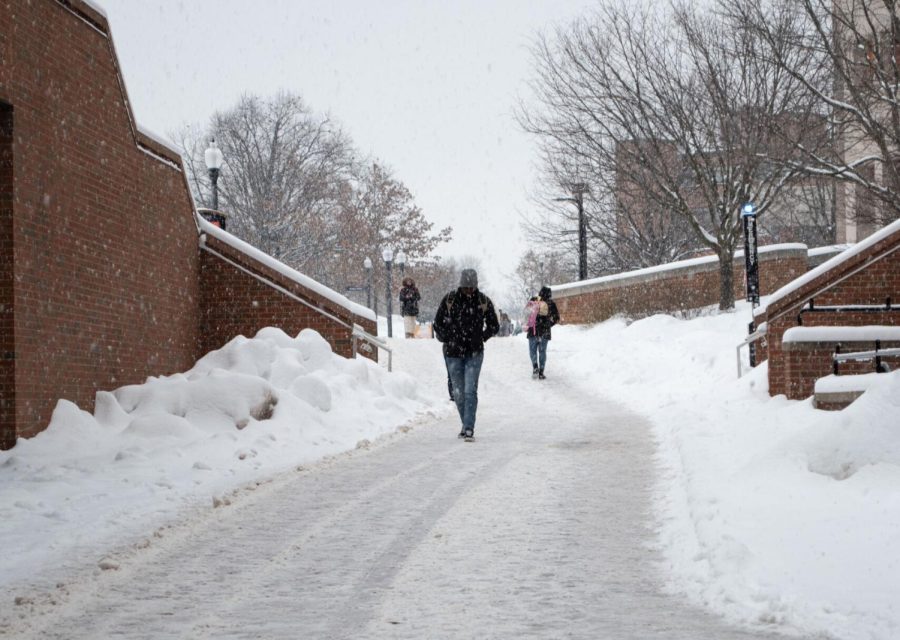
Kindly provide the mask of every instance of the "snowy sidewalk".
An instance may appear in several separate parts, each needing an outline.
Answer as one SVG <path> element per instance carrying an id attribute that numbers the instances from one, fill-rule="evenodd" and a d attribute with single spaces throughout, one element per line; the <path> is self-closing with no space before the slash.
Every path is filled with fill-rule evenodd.
<path id="1" fill-rule="evenodd" d="M 366 451 L 356 452 L 282 477 L 240 497 L 234 503 L 177 526 L 146 548 L 120 557 L 118 571 L 107 571 L 60 589 L 55 603 L 22 607 L 5 632 L 16 638 L 607 638 L 726 639 L 781 637 L 736 629 L 661 592 L 649 520 L 653 449 L 648 425 L 616 404 L 580 395 L 562 376 L 563 363 L 551 359 L 546 382 L 531 381 L 522 340 L 508 339 L 488 342 L 475 444 L 458 441 L 456 417 L 421 424 Z M 422 362 L 435 362 L 422 384 L 443 384 L 442 363 L 434 342 L 423 341 L 403 347 L 417 350 Z"/>

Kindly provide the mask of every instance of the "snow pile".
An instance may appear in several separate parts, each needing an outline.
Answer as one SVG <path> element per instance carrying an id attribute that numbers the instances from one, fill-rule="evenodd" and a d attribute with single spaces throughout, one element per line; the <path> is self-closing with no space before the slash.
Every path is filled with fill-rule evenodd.
<path id="1" fill-rule="evenodd" d="M 591 328 L 562 327 L 555 331 L 551 352 L 590 388 L 617 398 L 652 419 L 659 446 L 659 462 L 664 471 L 659 483 L 656 505 L 661 524 L 659 540 L 668 564 L 663 571 L 671 576 L 670 588 L 689 594 L 694 601 L 742 622 L 771 621 L 790 629 L 843 638 L 900 638 L 900 608 L 895 603 L 900 581 L 900 372 L 879 375 L 862 397 L 841 413 L 814 410 L 811 400 L 793 401 L 768 395 L 765 364 L 737 380 L 734 348 L 745 334 L 750 308 L 740 304 L 736 312 L 684 321 L 661 315 L 630 323 L 617 318 Z"/>
<path id="2" fill-rule="evenodd" d="M 0 547 L 8 551 L 0 562 L 0 584 L 34 575 L 36 569 L 75 559 L 80 550 L 95 551 L 108 538 L 111 545 L 131 535 L 147 535 L 150 529 L 173 517 L 180 508 L 221 503 L 237 487 L 367 443 L 409 421 L 416 413 L 429 409 L 439 401 L 419 391 L 412 377 L 404 373 L 392 373 L 366 359 L 346 359 L 332 353 L 330 346 L 316 331 L 304 330 L 295 339 L 271 327 L 250 339 L 240 336 L 203 358 L 187 373 L 149 379 L 143 384 L 98 393 L 94 416 L 68 401 L 59 401 L 48 429 L 30 440 L 20 440 L 12 450 L 0 452 Z"/>

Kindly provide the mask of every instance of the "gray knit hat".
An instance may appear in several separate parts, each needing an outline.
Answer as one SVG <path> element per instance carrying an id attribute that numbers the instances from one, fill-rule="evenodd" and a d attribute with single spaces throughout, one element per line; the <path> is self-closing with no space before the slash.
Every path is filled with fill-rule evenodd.
<path id="1" fill-rule="evenodd" d="M 478 288 L 478 279 L 476 270 L 472 269 L 462 269 L 459 286 L 463 288 L 469 287 L 474 288 Z"/>

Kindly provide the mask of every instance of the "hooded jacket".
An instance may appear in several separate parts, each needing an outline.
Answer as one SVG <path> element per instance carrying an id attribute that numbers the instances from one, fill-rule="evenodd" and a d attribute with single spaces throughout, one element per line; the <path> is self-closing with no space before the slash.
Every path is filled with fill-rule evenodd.
<path id="1" fill-rule="evenodd" d="M 546 303 L 548 310 L 548 315 L 537 315 L 536 322 L 534 328 L 528 328 L 528 337 L 538 337 L 547 340 L 551 340 L 551 328 L 560 321 L 560 316 L 556 305 L 552 298 L 550 287 L 543 287 L 540 291 L 537 299 Z"/>
<path id="2" fill-rule="evenodd" d="M 420 294 L 417 288 L 414 284 L 404 282 L 404 285 L 399 294 L 399 299 L 401 303 L 401 316 L 418 316 L 419 312 L 418 305 L 420 298 Z"/>
<path id="3" fill-rule="evenodd" d="M 471 296 L 459 289 L 447 294 L 442 300 L 438 308 L 433 325 L 435 336 L 443 345 L 444 356 L 458 358 L 471 356 L 484 350 L 484 342 L 499 332 L 499 322 L 492 301 L 476 288 Z"/>

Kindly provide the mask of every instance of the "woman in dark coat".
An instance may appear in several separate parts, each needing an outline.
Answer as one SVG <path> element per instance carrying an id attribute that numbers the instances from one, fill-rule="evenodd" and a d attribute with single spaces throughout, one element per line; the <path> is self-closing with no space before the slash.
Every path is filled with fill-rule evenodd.
<path id="1" fill-rule="evenodd" d="M 405 335 L 406 338 L 414 338 L 416 330 L 418 311 L 418 302 L 420 299 L 420 294 L 414 283 L 412 278 L 407 277 L 402 280 L 403 286 L 399 294 L 399 300 L 401 304 L 401 315 L 403 315 Z"/>
<path id="2" fill-rule="evenodd" d="M 533 368 L 533 378 L 545 379 L 544 371 L 546 362 L 546 355 L 547 343 L 551 338 L 551 327 L 559 322 L 560 318 L 556 304 L 553 300 L 550 288 L 545 286 L 540 290 L 539 295 L 531 299 L 526 307 L 528 329 L 527 333 L 530 357 Z"/>

